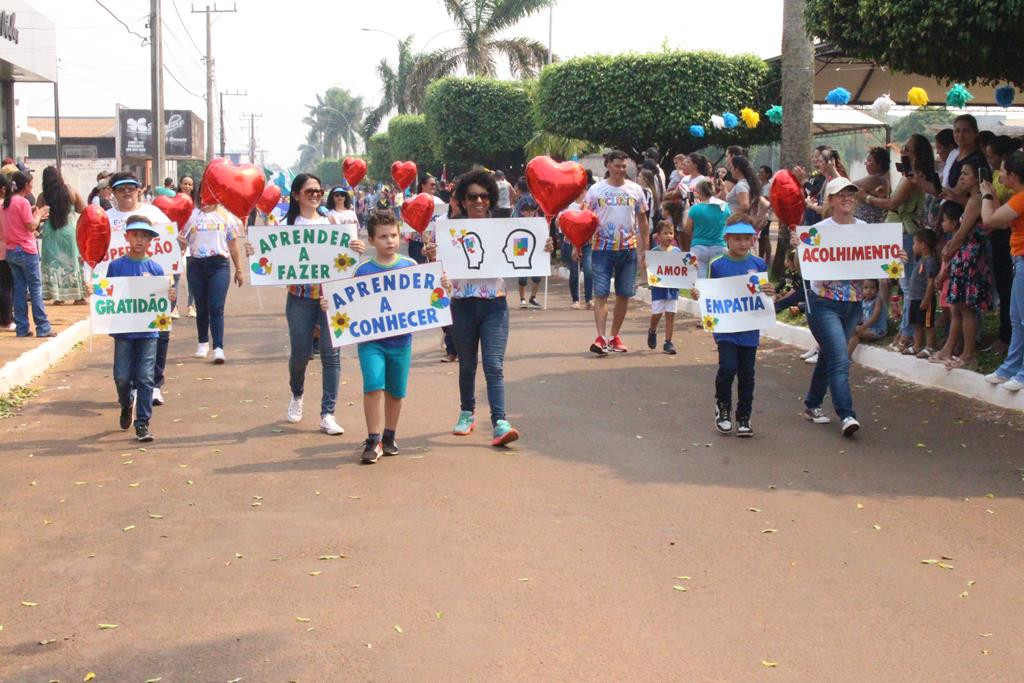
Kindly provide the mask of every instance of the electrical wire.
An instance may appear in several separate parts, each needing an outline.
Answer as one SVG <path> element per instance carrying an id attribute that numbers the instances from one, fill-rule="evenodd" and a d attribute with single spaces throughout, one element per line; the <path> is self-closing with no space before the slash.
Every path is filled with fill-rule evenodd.
<path id="1" fill-rule="evenodd" d="M 166 64 L 163 64 L 163 69 L 172 79 L 176 83 L 187 93 L 199 99 L 206 100 L 204 95 L 197 94 L 188 88 L 183 84 L 181 82 L 167 66 Z"/>
<path id="2" fill-rule="evenodd" d="M 148 38 L 136 32 L 126 23 L 105 5 L 99 0 L 94 0 L 95 2 L 126 29 L 130 33 L 142 39 L 144 45 L 148 43 Z"/>
<path id="3" fill-rule="evenodd" d="M 203 50 L 201 50 L 192 37 L 183 19 L 175 0 L 172 0 L 172 6 L 189 40 L 201 57 L 205 57 Z"/>

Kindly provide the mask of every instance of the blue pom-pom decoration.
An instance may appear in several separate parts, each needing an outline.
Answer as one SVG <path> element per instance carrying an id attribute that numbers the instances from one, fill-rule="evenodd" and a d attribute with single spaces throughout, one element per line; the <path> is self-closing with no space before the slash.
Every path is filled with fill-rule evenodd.
<path id="1" fill-rule="evenodd" d="M 1009 85 L 1003 85 L 996 88 L 995 93 L 996 102 L 1002 107 L 1006 108 L 1011 106 L 1014 100 L 1015 94 L 1015 90 L 1013 86 Z"/>
<path id="2" fill-rule="evenodd" d="M 841 106 L 848 104 L 851 98 L 851 93 L 843 87 L 837 87 L 829 92 L 826 96 L 826 102 L 832 105 Z"/>
<path id="3" fill-rule="evenodd" d="M 728 111 L 723 113 L 724 125 L 726 129 L 731 129 L 737 127 L 739 122 L 738 117 L 733 113 Z"/>
<path id="4" fill-rule="evenodd" d="M 703 126 L 694 124 L 689 127 L 689 132 L 691 136 L 698 138 L 703 138 L 705 135 L 705 130 Z"/>

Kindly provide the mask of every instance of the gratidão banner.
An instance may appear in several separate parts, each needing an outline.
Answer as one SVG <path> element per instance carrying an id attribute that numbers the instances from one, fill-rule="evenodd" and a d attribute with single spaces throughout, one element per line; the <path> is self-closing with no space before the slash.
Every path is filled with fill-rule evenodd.
<path id="1" fill-rule="evenodd" d="M 323 293 L 328 305 L 327 314 L 330 326 L 329 336 L 334 348 L 448 325 L 452 322 L 449 297 L 441 285 L 443 266 L 437 262 L 380 273 L 323 283 Z"/>
<path id="2" fill-rule="evenodd" d="M 178 229 L 174 223 L 153 225 L 159 235 L 152 240 L 147 251 L 150 258 L 161 266 L 165 274 L 172 275 L 184 272 L 181 249 L 177 241 Z M 125 230 L 113 230 L 111 234 L 110 242 L 105 259 L 98 264 L 92 274 L 101 276 L 105 275 L 108 266 L 111 261 L 128 253 L 128 247 Z"/>
<path id="3" fill-rule="evenodd" d="M 281 225 L 250 228 L 249 241 L 255 250 L 250 259 L 250 283 L 257 286 L 317 284 L 330 280 L 350 277 L 359 261 L 359 255 L 349 247 L 350 236 L 334 224 L 296 226 Z"/>
<path id="4" fill-rule="evenodd" d="M 798 253 L 802 277 L 809 280 L 843 280 L 889 278 L 900 278 L 903 273 L 903 263 L 898 256 L 902 246 L 902 225 L 898 223 L 881 223 L 877 224 L 853 224 L 802 226 L 797 228 L 799 240 Z"/>
<path id="5" fill-rule="evenodd" d="M 776 321 L 773 301 L 769 296 L 761 291 L 761 285 L 768 282 L 767 273 L 751 273 L 753 274 L 719 278 L 697 280 L 696 287 L 699 292 L 699 307 L 703 330 L 718 333 L 740 332 L 765 329 L 774 325 Z"/>
<path id="6" fill-rule="evenodd" d="M 645 253 L 648 283 L 652 287 L 658 287 L 680 289 L 690 289 L 694 287 L 698 275 L 697 260 L 696 256 L 690 252 L 674 251 L 651 251 Z"/>
<path id="7" fill-rule="evenodd" d="M 550 257 L 544 249 L 548 236 L 548 223 L 543 217 L 529 218 L 471 219 L 439 219 L 435 221 L 435 235 L 438 257 L 443 263 L 448 277 L 464 279 L 481 279 L 503 277 L 550 276 Z"/>
<path id="8" fill-rule="evenodd" d="M 169 283 L 166 277 L 152 276 L 124 277 L 104 277 L 96 275 L 91 279 L 90 315 L 92 334 L 101 334 L 164 331 L 171 330 L 171 303 L 168 297 Z"/>

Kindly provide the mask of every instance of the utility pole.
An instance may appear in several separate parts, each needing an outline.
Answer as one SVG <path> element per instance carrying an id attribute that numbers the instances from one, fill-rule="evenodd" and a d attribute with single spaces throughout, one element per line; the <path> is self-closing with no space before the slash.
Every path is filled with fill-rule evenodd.
<path id="1" fill-rule="evenodd" d="M 250 128 L 249 153 L 249 163 L 254 165 L 255 161 L 256 149 L 255 124 L 255 120 L 263 117 L 259 114 L 250 113 L 247 116 Z M 244 121 L 246 117 L 242 117 Z"/>
<path id="2" fill-rule="evenodd" d="M 207 120 L 206 143 L 206 160 L 208 164 L 213 158 L 214 120 L 214 61 L 212 53 L 212 14 L 237 12 L 237 5 L 233 5 L 232 9 L 219 9 L 215 6 L 206 5 L 204 10 L 196 10 L 194 6 L 190 9 L 193 14 L 201 13 L 206 15 L 206 55 L 205 59 L 207 70 L 207 80 L 206 97 L 207 109 L 206 116 Z"/>
<path id="3" fill-rule="evenodd" d="M 150 183 L 155 186 L 159 186 L 164 172 L 164 124 L 163 91 L 162 30 L 161 5 L 159 0 L 151 0 L 150 25 L 151 59 L 151 106 L 153 114 L 153 120 L 151 128 L 153 150 L 152 161 L 152 177 Z"/>
<path id="4" fill-rule="evenodd" d="M 226 135 L 224 121 L 224 96 L 247 96 L 247 92 L 228 92 L 222 91 L 220 94 L 220 107 L 219 116 L 220 134 L 219 143 L 220 157 L 224 157 L 226 153 Z"/>

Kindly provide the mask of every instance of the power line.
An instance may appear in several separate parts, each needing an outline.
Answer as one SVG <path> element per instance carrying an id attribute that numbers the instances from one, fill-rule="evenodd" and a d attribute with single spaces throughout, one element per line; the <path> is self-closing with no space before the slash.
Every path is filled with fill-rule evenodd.
<path id="1" fill-rule="evenodd" d="M 204 99 L 204 96 L 196 93 L 191 90 L 181 83 L 181 82 L 167 66 L 166 64 L 163 64 L 163 68 L 166 73 L 186 92 L 194 97 L 200 99 Z"/>
<path id="2" fill-rule="evenodd" d="M 203 52 L 196 43 L 192 37 L 187 26 L 186 26 L 175 0 L 172 0 L 172 6 L 189 40 L 202 58 Z"/>
<path id="3" fill-rule="evenodd" d="M 133 29 L 99 0 L 95 0 L 96 4 L 105 10 L 112 17 L 123 26 L 130 33 L 142 39 L 142 45 L 146 45 L 149 39 L 133 30 Z"/>

